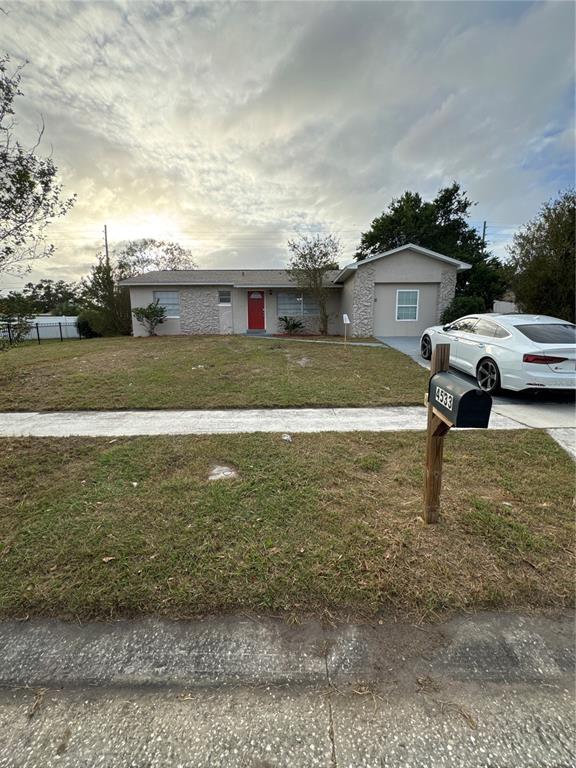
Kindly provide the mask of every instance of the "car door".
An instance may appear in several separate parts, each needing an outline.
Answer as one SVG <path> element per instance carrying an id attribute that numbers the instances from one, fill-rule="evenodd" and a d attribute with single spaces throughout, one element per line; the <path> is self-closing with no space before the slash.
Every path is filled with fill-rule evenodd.
<path id="1" fill-rule="evenodd" d="M 458 368 L 462 368 L 462 352 L 461 343 L 468 329 L 472 328 L 477 321 L 477 317 L 466 317 L 458 320 L 443 328 L 438 333 L 438 339 L 437 343 L 450 343 L 450 365 Z"/>
<path id="2" fill-rule="evenodd" d="M 460 359 L 463 370 L 472 375 L 475 375 L 478 362 L 484 356 L 486 347 L 494 340 L 496 328 L 496 325 L 490 321 L 480 317 L 473 325 L 463 331 L 460 343 Z"/>

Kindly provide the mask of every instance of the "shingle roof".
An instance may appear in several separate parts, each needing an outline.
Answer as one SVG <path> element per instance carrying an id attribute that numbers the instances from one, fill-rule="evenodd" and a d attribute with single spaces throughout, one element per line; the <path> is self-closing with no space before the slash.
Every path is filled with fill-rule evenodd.
<path id="1" fill-rule="evenodd" d="M 338 276 L 338 280 L 347 279 L 351 273 L 364 265 L 388 256 L 399 253 L 406 250 L 410 250 L 443 262 L 455 267 L 457 271 L 467 270 L 471 268 L 471 264 L 447 256 L 415 244 L 409 243 L 408 244 L 386 251 L 346 265 L 340 272 Z"/>
<path id="2" fill-rule="evenodd" d="M 122 286 L 169 285 L 195 285 L 226 286 L 254 288 L 281 287 L 296 287 L 286 270 L 258 269 L 232 270 L 216 270 L 198 269 L 196 270 L 172 270 L 148 272 L 120 281 Z M 339 274 L 339 270 L 332 270 L 326 274 L 326 285 L 332 287 L 342 287 L 334 284 L 334 280 Z"/>

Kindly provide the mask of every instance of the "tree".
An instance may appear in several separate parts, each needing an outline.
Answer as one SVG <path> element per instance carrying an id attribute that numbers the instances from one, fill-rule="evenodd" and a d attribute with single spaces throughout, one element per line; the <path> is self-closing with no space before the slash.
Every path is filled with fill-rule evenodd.
<path id="1" fill-rule="evenodd" d="M 158 298 L 155 302 L 151 303 L 145 307 L 138 307 L 133 310 L 132 313 L 136 319 L 145 326 L 149 336 L 155 336 L 157 326 L 165 321 L 166 317 L 166 309 L 159 304 Z"/>
<path id="2" fill-rule="evenodd" d="M 514 271 L 512 286 L 520 310 L 532 313 L 556 316 L 575 323 L 575 298 L 574 280 L 576 269 L 576 193 L 574 189 L 568 189 L 557 198 L 543 204 L 537 217 L 525 225 L 514 237 L 509 250 Z"/>
<path id="3" fill-rule="evenodd" d="M 446 307 L 441 316 L 440 321 L 443 324 L 449 324 L 462 317 L 471 314 L 482 313 L 486 311 L 486 307 L 482 298 L 477 296 L 455 296 L 448 306 Z"/>
<path id="4" fill-rule="evenodd" d="M 338 260 L 341 250 L 340 242 L 332 235 L 316 235 L 312 236 L 301 236 L 299 240 L 288 241 L 288 247 L 291 254 L 288 266 L 288 271 L 291 279 L 304 291 L 308 291 L 318 303 L 320 318 L 320 335 L 327 335 L 328 329 L 328 322 L 327 301 L 329 289 L 325 286 L 325 277 L 327 272 L 338 268 Z"/>
<path id="5" fill-rule="evenodd" d="M 196 268 L 191 251 L 174 242 L 156 240 L 151 238 L 145 238 L 126 242 L 114 250 L 113 255 L 120 275 L 124 278 L 151 271 L 186 269 L 192 269 Z"/>
<path id="6" fill-rule="evenodd" d="M 103 335 L 129 335 L 131 331 L 131 317 L 129 291 L 118 285 L 118 281 L 124 276 L 119 273 L 118 267 L 114 267 L 107 255 L 98 254 L 98 263 L 92 267 L 89 276 L 82 281 L 83 292 L 82 297 L 84 305 L 91 310 L 97 310 L 101 315 L 99 327 L 93 329 Z"/>
<path id="7" fill-rule="evenodd" d="M 5 321 L 10 321 L 10 319 L 19 318 L 21 319 L 29 317 L 35 314 L 35 308 L 30 298 L 19 292 L 11 291 L 5 296 L 0 297 L 0 317 Z"/>
<path id="8" fill-rule="evenodd" d="M 18 272 L 30 270 L 30 261 L 48 257 L 54 252 L 54 246 L 47 241 L 46 228 L 51 221 L 66 214 L 74 203 L 74 197 L 66 199 L 61 198 L 62 185 L 57 183 L 57 169 L 51 158 L 41 159 L 36 154 L 43 132 L 43 126 L 36 143 L 31 149 L 26 149 L 14 138 L 15 122 L 13 103 L 16 97 L 22 95 L 20 88 L 22 66 L 9 73 L 8 68 L 9 56 L 0 57 L 0 272 Z"/>
<path id="9" fill-rule="evenodd" d="M 410 243 L 415 244 L 471 264 L 472 268 L 458 274 L 457 295 L 476 296 L 483 298 L 486 308 L 491 308 L 493 301 L 501 296 L 508 286 L 510 275 L 508 270 L 496 257 L 489 253 L 477 231 L 469 225 L 468 220 L 473 203 L 458 183 L 453 184 L 440 190 L 432 201 L 424 201 L 418 193 L 407 191 L 399 199 L 393 199 L 387 209 L 373 221 L 370 230 L 362 234 L 360 245 L 356 254 L 357 261 Z"/>
<path id="10" fill-rule="evenodd" d="M 71 315 L 77 315 L 81 308 L 81 301 L 79 293 L 79 287 L 73 283 L 68 283 L 62 280 L 55 281 L 48 279 L 43 279 L 35 284 L 31 282 L 26 284 L 21 292 L 11 291 L 4 297 L 0 298 L 0 304 L 5 310 L 18 313 L 23 316 L 36 314 Z"/>

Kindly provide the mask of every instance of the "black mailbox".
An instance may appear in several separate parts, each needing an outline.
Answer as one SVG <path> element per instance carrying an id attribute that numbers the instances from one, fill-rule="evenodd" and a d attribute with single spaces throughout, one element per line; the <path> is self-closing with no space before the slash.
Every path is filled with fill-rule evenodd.
<path id="1" fill-rule="evenodd" d="M 448 421 L 455 427 L 478 428 L 487 428 L 492 404 L 492 397 L 476 387 L 448 372 L 440 372 L 431 377 L 429 384 L 428 403 L 435 409 Z"/>

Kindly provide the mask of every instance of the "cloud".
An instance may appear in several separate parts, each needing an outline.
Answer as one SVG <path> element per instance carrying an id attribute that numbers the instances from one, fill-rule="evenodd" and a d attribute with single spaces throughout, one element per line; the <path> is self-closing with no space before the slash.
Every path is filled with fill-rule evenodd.
<path id="1" fill-rule="evenodd" d="M 52 225 L 58 256 L 35 269 L 35 276 L 74 277 L 85 272 L 107 222 L 112 242 L 134 236 L 172 237 L 192 248 L 203 266 L 279 266 L 286 257 L 285 240 L 298 231 L 333 231 L 340 235 L 350 257 L 361 233 L 390 200 L 409 188 L 431 197 L 441 185 L 457 178 L 478 203 L 473 219 L 488 220 L 498 254 L 516 226 L 535 215 L 541 203 L 574 179 L 573 117 L 574 7 L 568 3 L 346 3 L 283 3 L 7 2 L 8 17 L 0 17 L 0 47 L 18 59 L 28 58 L 18 110 L 22 139 L 33 140 L 42 113 L 46 121 L 45 148 L 51 148 L 67 190 L 79 194 L 73 213 Z"/>

